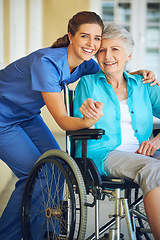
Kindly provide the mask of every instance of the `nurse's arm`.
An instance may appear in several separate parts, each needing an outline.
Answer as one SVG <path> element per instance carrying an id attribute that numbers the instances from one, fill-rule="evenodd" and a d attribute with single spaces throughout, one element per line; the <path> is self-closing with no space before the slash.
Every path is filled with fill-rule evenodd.
<path id="1" fill-rule="evenodd" d="M 67 114 L 67 113 L 64 102 L 61 92 L 42 92 L 42 96 L 47 107 L 52 116 L 60 127 L 64 130 L 79 130 L 84 128 L 88 128 L 92 126 L 99 120 L 101 116 L 99 115 L 97 119 L 81 118 L 69 117 Z"/>

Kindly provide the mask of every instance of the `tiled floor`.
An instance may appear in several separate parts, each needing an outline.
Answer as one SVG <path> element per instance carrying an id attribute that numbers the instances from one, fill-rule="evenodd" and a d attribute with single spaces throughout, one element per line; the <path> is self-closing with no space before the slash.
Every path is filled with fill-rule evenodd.
<path id="1" fill-rule="evenodd" d="M 100 226 L 104 224 L 108 219 L 108 214 L 113 213 L 114 203 L 115 202 L 109 201 L 108 202 L 108 198 L 104 201 L 100 201 Z M 0 216 L 7 203 L 12 192 L 13 191 L 16 180 L 16 177 L 13 177 L 11 181 L 9 181 L 9 182 L 6 189 L 0 195 Z M 86 237 L 90 236 L 93 233 L 94 229 L 94 208 L 88 208 L 88 213 L 87 230 Z M 65 151 L 65 138 L 64 134 L 60 134 L 62 135 L 57 135 L 56 138 L 62 149 L 63 150 Z M 122 225 L 122 229 L 125 233 L 126 238 L 124 239 L 128 240 L 128 235 L 126 232 L 126 226 L 124 222 Z M 88 201 L 91 202 L 92 202 L 93 198 L 90 196 L 88 196 Z"/>

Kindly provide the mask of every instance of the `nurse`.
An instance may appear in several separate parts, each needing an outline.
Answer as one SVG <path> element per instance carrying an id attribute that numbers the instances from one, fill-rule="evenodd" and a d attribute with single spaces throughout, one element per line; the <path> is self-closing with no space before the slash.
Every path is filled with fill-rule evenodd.
<path id="1" fill-rule="evenodd" d="M 7 205 L 0 219 L 0 240 L 20 240 L 22 236 L 21 234 L 20 213 L 21 199 L 25 182 L 29 173 L 37 159 L 46 151 L 52 149 L 60 149 L 59 145 L 46 125 L 40 115 L 42 106 L 46 105 L 51 114 L 58 124 L 63 130 L 76 130 L 92 126 L 98 119 L 93 121 L 89 119 L 77 118 L 68 117 L 66 112 L 61 93 L 64 84 L 68 84 L 76 81 L 81 77 L 87 74 L 95 73 L 99 71 L 99 66 L 92 58 L 100 47 L 101 41 L 101 37 L 103 30 L 103 23 L 100 17 L 94 12 L 83 11 L 78 13 L 71 18 L 68 24 L 68 34 L 58 40 L 50 47 L 38 50 L 25 57 L 13 62 L 4 69 L 0 71 L 0 159 L 6 163 L 18 178 L 15 188 Z M 150 76 L 154 81 L 154 74 L 151 72 L 141 71 L 137 74 L 143 74 L 151 83 Z"/>

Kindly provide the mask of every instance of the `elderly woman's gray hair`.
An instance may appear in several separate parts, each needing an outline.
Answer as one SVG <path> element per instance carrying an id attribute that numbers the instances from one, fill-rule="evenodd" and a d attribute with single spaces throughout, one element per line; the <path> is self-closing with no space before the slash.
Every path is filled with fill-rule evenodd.
<path id="1" fill-rule="evenodd" d="M 108 39 L 112 39 L 119 38 L 123 40 L 125 44 L 126 53 L 129 54 L 133 51 L 134 43 L 134 41 L 130 32 L 129 32 L 123 27 L 117 24 L 113 23 L 106 25 L 104 30 L 103 32 L 102 39 L 106 38 Z"/>

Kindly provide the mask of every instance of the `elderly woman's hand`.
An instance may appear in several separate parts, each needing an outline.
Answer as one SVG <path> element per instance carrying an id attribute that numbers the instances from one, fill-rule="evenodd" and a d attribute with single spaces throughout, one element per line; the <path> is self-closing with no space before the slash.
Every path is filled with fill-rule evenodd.
<path id="1" fill-rule="evenodd" d="M 104 105 L 103 103 L 92 100 L 94 99 L 89 98 L 85 101 L 84 102 L 80 108 L 80 113 L 81 111 L 82 115 L 88 118 L 96 120 L 100 118 L 103 114 L 102 109 Z"/>
<path id="2" fill-rule="evenodd" d="M 153 156 L 153 154 L 154 154 L 156 150 L 160 148 L 160 134 L 159 134 L 154 138 L 152 139 L 147 141 L 143 141 L 140 146 L 138 150 L 135 152 L 137 153 L 149 156 Z"/>

